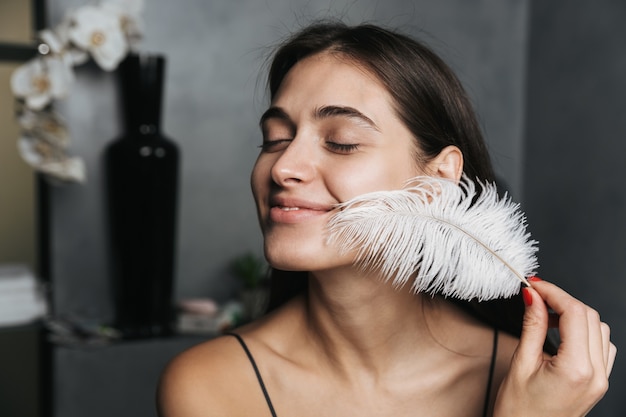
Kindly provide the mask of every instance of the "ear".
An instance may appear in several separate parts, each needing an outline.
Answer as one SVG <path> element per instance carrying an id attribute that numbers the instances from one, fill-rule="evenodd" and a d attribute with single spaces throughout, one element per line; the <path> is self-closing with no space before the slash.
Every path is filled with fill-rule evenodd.
<path id="1" fill-rule="evenodd" d="M 444 148 L 434 159 L 429 162 L 429 170 L 435 175 L 444 178 L 450 179 L 455 181 L 459 181 L 462 175 L 463 169 L 463 155 L 458 147 L 450 145 Z"/>

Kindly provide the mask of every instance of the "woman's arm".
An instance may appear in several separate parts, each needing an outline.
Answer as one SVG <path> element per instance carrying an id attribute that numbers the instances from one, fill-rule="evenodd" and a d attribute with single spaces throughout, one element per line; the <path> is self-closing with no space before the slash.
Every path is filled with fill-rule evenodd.
<path id="1" fill-rule="evenodd" d="M 607 324 L 601 321 L 598 313 L 553 284 L 536 279 L 532 283 L 533 288 L 525 289 L 526 309 L 520 343 L 513 357 L 510 370 L 500 388 L 494 410 L 494 417 L 540 417 L 576 417 L 586 415 L 603 396 L 608 388 L 608 377 L 612 369 L 616 354 L 616 348 L 610 341 L 610 330 Z M 557 326 L 562 340 L 555 356 L 546 355 L 542 349 L 549 325 Z M 550 307 L 555 313 L 548 312 Z"/>

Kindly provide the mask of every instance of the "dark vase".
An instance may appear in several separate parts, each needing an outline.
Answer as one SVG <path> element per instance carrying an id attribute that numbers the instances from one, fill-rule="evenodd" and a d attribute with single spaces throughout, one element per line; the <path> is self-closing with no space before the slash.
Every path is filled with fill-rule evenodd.
<path id="1" fill-rule="evenodd" d="M 115 320 L 114 324 L 125 338 L 139 338 L 170 335 L 173 327 L 172 293 L 174 277 L 177 212 L 177 196 L 179 165 L 179 151 L 177 145 L 162 134 L 160 128 L 165 62 L 163 56 L 130 54 L 121 64 L 118 71 L 121 90 L 122 107 L 125 124 L 124 134 L 107 147 L 105 157 L 109 221 L 112 282 Z"/>

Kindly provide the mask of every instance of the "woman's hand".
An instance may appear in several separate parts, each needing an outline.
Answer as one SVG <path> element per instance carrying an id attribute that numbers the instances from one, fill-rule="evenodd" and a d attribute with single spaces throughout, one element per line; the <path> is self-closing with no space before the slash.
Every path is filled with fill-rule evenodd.
<path id="1" fill-rule="evenodd" d="M 603 396 L 608 388 L 608 377 L 612 369 L 617 349 L 610 341 L 610 330 L 607 324 L 602 322 L 597 312 L 571 296 L 553 284 L 533 278 L 532 287 L 523 289 L 526 307 L 520 343 L 513 357 L 510 370 L 500 388 L 494 410 L 495 417 L 512 417 L 517 416 L 576 417 L 586 415 Z M 552 356 L 544 353 L 542 349 L 549 325 L 559 328 L 561 342 L 556 355 Z"/>

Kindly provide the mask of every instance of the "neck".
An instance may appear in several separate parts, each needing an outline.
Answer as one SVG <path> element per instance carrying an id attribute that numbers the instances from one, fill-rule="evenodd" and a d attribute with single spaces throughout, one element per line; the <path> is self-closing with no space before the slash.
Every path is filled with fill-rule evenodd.
<path id="1" fill-rule="evenodd" d="M 427 318 L 426 310 L 430 310 L 432 301 L 428 296 L 412 294 L 408 288 L 395 288 L 389 283 L 372 276 L 333 271 L 333 273 L 312 274 L 309 283 L 309 295 L 307 301 L 308 326 L 312 334 L 312 338 L 330 359 L 334 367 L 353 369 L 357 367 L 376 373 L 380 370 L 393 369 L 394 364 L 405 363 L 398 358 L 422 355 L 425 350 L 440 350 L 441 346 L 433 337 Z"/>

